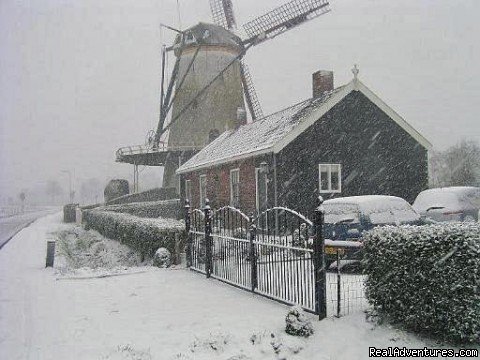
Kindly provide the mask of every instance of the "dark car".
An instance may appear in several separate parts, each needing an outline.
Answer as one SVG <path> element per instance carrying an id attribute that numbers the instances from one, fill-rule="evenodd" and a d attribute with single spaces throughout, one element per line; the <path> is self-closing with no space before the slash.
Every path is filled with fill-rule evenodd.
<path id="1" fill-rule="evenodd" d="M 480 199 L 480 188 L 476 187 L 446 187 L 442 188 L 435 188 L 423 191 L 418 195 L 413 205 L 414 209 L 426 218 L 436 221 L 442 222 L 447 221 L 479 221 Z"/>
<path id="2" fill-rule="evenodd" d="M 327 239 L 338 241 L 343 241 L 347 240 L 360 241 L 364 232 L 378 226 L 393 225 L 419 225 L 423 224 L 420 214 L 416 212 L 408 202 L 401 198 L 392 196 L 378 195 L 360 196 L 346 197 L 327 200 L 322 204 L 325 212 L 325 220 L 323 236 Z M 347 247 L 339 250 L 342 257 L 347 260 L 361 260 L 361 248 Z M 327 264 L 329 265 L 336 261 L 336 247 L 326 246 Z"/>

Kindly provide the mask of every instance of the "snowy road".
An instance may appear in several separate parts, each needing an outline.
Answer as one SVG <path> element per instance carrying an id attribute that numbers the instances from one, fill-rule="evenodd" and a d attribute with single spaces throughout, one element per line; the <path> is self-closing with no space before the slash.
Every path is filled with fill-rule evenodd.
<path id="1" fill-rule="evenodd" d="M 0 249 L 19 231 L 29 224 L 33 221 L 46 215 L 51 214 L 53 210 L 39 210 L 41 211 L 30 212 L 23 214 L 0 218 Z"/>

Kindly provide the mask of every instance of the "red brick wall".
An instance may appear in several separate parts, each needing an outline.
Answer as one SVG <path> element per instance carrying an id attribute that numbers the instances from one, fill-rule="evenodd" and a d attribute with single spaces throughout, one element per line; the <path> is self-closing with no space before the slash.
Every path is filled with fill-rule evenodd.
<path id="1" fill-rule="evenodd" d="M 210 201 L 212 207 L 216 208 L 230 204 L 230 170 L 236 169 L 240 169 L 240 209 L 244 212 L 248 214 L 256 210 L 256 191 L 254 158 L 247 159 L 217 166 L 185 174 L 183 178 L 192 181 L 192 208 L 199 208 L 199 179 L 200 175 L 207 175 L 207 196 Z"/>

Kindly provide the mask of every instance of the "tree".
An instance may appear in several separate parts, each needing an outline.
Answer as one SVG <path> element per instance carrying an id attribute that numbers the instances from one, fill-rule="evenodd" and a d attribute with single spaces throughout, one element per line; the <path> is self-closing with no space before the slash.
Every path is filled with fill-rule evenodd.
<path id="1" fill-rule="evenodd" d="M 442 152 L 432 152 L 430 159 L 430 183 L 431 187 L 457 186 L 480 186 L 480 145 L 476 142 L 472 141 L 462 140 L 457 144 Z"/>
<path id="2" fill-rule="evenodd" d="M 55 198 L 63 193 L 63 191 L 61 187 L 58 182 L 59 181 L 53 180 L 49 180 L 48 182 L 47 180 L 46 191 L 47 195 L 50 196 L 52 204 L 55 204 Z"/>

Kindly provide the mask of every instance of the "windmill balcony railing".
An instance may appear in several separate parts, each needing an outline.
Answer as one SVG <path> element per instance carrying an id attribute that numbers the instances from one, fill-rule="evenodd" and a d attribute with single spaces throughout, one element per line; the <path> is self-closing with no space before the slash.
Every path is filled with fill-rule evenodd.
<path id="1" fill-rule="evenodd" d="M 144 154 L 156 153 L 172 151 L 193 151 L 198 150 L 198 146 L 169 146 L 165 143 L 161 143 L 157 146 L 145 145 L 136 145 L 128 146 L 120 148 L 116 151 L 116 155 L 117 159 L 119 159 L 125 156 L 129 156 L 133 155 Z"/>

